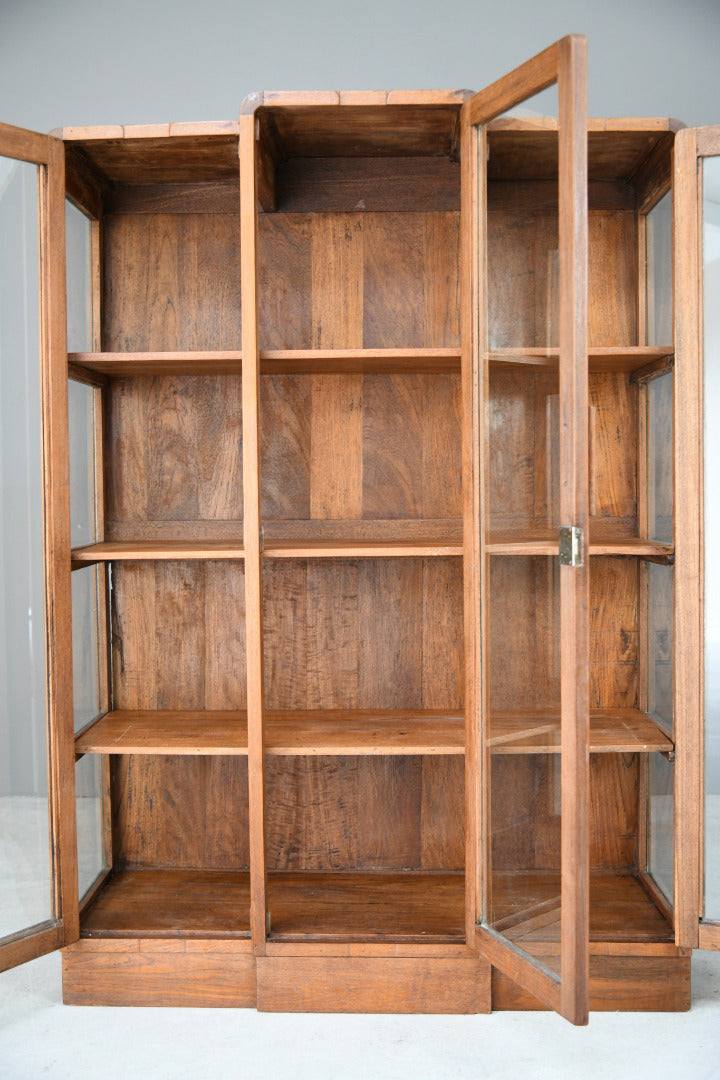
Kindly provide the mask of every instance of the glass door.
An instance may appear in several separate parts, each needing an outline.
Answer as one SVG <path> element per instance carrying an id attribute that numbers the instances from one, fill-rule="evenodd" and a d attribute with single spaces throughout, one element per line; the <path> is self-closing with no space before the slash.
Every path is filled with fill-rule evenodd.
<path id="1" fill-rule="evenodd" d="M 465 635 L 470 648 L 467 756 L 469 807 L 467 934 L 494 966 L 575 1024 L 588 1022 L 588 584 L 587 139 L 585 38 L 567 37 L 466 102 L 463 107 L 464 373 L 466 392 L 466 567 L 470 567 Z"/>
<path id="2" fill-rule="evenodd" d="M 676 509 L 675 569 L 676 581 L 675 627 L 676 681 L 674 709 L 676 720 L 676 792 L 677 808 L 675 834 L 676 900 L 676 936 L 679 946 L 720 949 L 720 620 L 720 578 L 717 555 L 720 544 L 720 501 L 716 476 L 720 455 L 717 417 L 720 399 L 720 127 L 680 130 L 675 141 L 674 259 L 676 339 L 675 416 L 677 449 L 675 461 Z"/>
<path id="3" fill-rule="evenodd" d="M 64 259 L 64 161 L 61 141 L 0 124 L 0 971 L 50 951 L 77 938 L 77 879 L 75 871 L 75 821 L 71 778 L 73 774 L 69 521 L 67 510 L 67 424 Z"/>

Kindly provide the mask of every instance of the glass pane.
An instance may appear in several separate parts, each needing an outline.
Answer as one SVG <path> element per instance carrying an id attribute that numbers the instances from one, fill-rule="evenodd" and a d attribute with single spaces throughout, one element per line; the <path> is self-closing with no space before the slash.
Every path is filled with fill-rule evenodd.
<path id="1" fill-rule="evenodd" d="M 651 381 L 647 386 L 647 464 L 648 536 L 652 539 L 667 543 L 673 543 L 673 373 L 668 373 Z"/>
<path id="2" fill-rule="evenodd" d="M 649 800 L 647 854 L 648 870 L 670 903 L 674 904 L 674 836 L 673 821 L 674 817 L 673 766 L 662 754 L 655 753 L 648 755 L 648 786 Z"/>
<path id="3" fill-rule="evenodd" d="M 37 166 L 0 158 L 0 937 L 16 932 L 53 917 L 49 828 L 43 552 L 43 503 L 41 458 L 41 393 L 40 370 L 38 205 Z"/>
<path id="4" fill-rule="evenodd" d="M 484 736 L 490 751 L 489 879 L 485 883 L 484 923 L 521 949 L 525 947 L 532 962 L 560 971 L 561 864 L 560 643 L 560 570 L 557 556 L 492 555 L 487 589 L 491 638 L 484 659 L 491 722 Z M 487 279 L 486 286 L 487 349 L 557 347 L 559 336 L 558 206 L 556 193 L 528 212 L 522 203 L 529 181 L 540 181 L 548 194 L 558 182 L 558 131 L 534 121 L 554 104 L 546 91 L 542 99 L 531 99 L 513 114 L 534 118 L 527 122 L 505 119 L 488 132 L 488 154 L 480 150 L 479 171 L 487 159 Z M 488 362 L 488 475 L 487 518 L 482 524 L 487 542 L 519 542 L 558 537 L 560 483 L 560 393 L 557 359 L 544 366 Z M 541 728 L 554 748 L 554 753 L 522 752 L 523 740 Z"/>
<path id="5" fill-rule="evenodd" d="M 487 249 L 488 287 L 486 293 L 488 316 L 488 346 L 491 350 L 522 347 L 558 347 L 559 286 L 559 234 L 557 199 L 540 209 L 528 209 L 522 202 L 522 185 L 526 180 L 558 183 L 557 133 L 548 131 L 542 140 L 533 137 L 533 121 L 544 118 L 557 120 L 557 87 L 553 86 L 501 118 L 507 124 L 488 133 L 487 166 Z M 512 203 L 514 189 L 517 202 Z M 525 118 L 526 130 L 521 130 Z"/>
<path id="6" fill-rule="evenodd" d="M 706 468 L 704 488 L 704 566 L 705 588 L 704 618 L 705 694 L 704 784 L 705 790 L 705 888 L 704 919 L 720 921 L 720 557 L 720 485 L 717 480 L 717 471 L 720 464 L 720 425 L 717 418 L 720 412 L 720 158 L 705 158 L 703 164 L 704 360 L 704 445 Z"/>
<path id="7" fill-rule="evenodd" d="M 71 547 L 77 547 L 97 541 L 94 455 L 95 449 L 95 394 L 99 392 L 90 386 L 70 379 L 68 383 L 68 397 L 70 476 Z"/>
<path id="8" fill-rule="evenodd" d="M 96 755 L 86 755 L 79 760 L 76 766 L 76 798 L 79 895 L 81 899 L 104 868 L 106 863 L 103 836 L 102 758 Z"/>
<path id="9" fill-rule="evenodd" d="M 67 286 L 67 330 L 68 352 L 84 352 L 93 350 L 91 250 L 91 222 L 85 215 L 66 199 L 66 264 Z"/>
<path id="10" fill-rule="evenodd" d="M 646 277 L 647 343 L 651 345 L 670 346 L 673 340 L 672 219 L 672 197 L 669 191 L 646 216 Z"/>
<path id="11" fill-rule="evenodd" d="M 72 575 L 72 617 L 74 721 L 76 733 L 101 712 L 99 654 L 99 611 L 98 597 L 100 569 L 96 566 L 89 566 L 74 571 Z"/>
<path id="12" fill-rule="evenodd" d="M 648 712 L 670 735 L 673 731 L 673 592 L 674 572 L 672 566 L 649 563 L 647 568 L 648 586 Z"/>

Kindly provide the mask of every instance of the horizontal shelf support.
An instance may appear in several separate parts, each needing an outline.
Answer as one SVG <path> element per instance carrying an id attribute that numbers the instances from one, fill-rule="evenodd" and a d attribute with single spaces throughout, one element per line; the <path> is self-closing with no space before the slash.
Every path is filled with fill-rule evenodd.
<path id="1" fill-rule="evenodd" d="M 264 717 L 265 754 L 269 756 L 312 756 L 463 755 L 465 751 L 465 720 L 461 711 L 421 710 L 266 710 Z M 247 716 L 245 710 L 183 710 L 116 710 L 105 714 L 75 737 L 76 755 L 90 753 L 115 754 L 247 755 Z M 671 753 L 674 745 L 650 717 L 635 708 L 591 709 L 590 724 L 590 752 L 595 753 Z M 492 716 L 490 746 L 496 754 L 555 754 L 560 752 L 560 711 L 546 710 L 532 711 L 499 712 Z"/>

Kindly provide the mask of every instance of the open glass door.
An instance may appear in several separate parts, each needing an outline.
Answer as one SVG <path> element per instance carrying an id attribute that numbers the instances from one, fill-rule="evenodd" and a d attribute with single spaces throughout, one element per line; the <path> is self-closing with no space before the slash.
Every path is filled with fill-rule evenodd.
<path id="1" fill-rule="evenodd" d="M 675 835 L 676 894 L 676 939 L 680 946 L 719 949 L 720 945 L 720 673 L 720 574 L 717 556 L 720 545 L 720 500 L 716 475 L 720 458 L 720 436 L 717 418 L 720 407 L 720 126 L 679 131 L 675 145 L 674 188 L 675 192 L 674 271 L 676 294 L 676 370 L 675 421 L 677 433 L 675 472 L 677 514 L 675 570 L 676 576 L 675 645 L 677 672 L 675 700 L 676 724 L 676 793 L 678 807 Z"/>
<path id="2" fill-rule="evenodd" d="M 466 390 L 466 567 L 471 567 L 466 630 L 473 700 L 468 701 L 467 786 L 475 795 L 469 811 L 467 934 L 495 967 L 574 1023 L 588 1022 L 588 584 L 587 139 L 585 38 L 568 36 L 463 104 L 463 156 L 464 374 Z M 556 86 L 554 115 L 547 116 L 547 93 Z"/>
<path id="3" fill-rule="evenodd" d="M 77 881 L 74 836 L 70 580 L 70 538 L 68 509 L 64 230 L 64 153 L 60 140 L 0 124 L 0 971 L 31 959 L 77 938 Z"/>

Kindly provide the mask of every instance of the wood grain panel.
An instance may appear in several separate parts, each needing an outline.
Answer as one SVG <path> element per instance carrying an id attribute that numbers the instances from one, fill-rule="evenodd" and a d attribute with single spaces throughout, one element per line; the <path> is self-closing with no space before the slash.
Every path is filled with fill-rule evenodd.
<path id="1" fill-rule="evenodd" d="M 490 1011 L 489 968 L 486 961 L 471 959 L 450 960 L 402 958 L 266 957 L 258 960 L 258 1007 L 260 1011 L 279 1012 L 449 1013 L 464 1014 L 486 1013 Z"/>
<path id="2" fill-rule="evenodd" d="M 558 217 L 553 209 L 524 209 L 521 205 L 506 210 L 507 197 L 490 201 L 488 217 L 489 313 L 489 344 L 491 349 L 516 346 L 557 346 L 557 273 Z M 589 267 L 588 324 L 590 346 L 637 344 L 637 244 L 635 214 L 624 211 L 590 211 L 588 220 Z"/>
<path id="3" fill-rule="evenodd" d="M 424 658 L 422 654 L 422 560 L 410 558 L 402 560 L 360 560 L 359 583 L 358 631 L 361 644 L 359 675 L 358 708 L 381 706 L 391 708 L 421 707 L 422 703 L 422 679 Z"/>
<path id="4" fill-rule="evenodd" d="M 269 759 L 266 764 L 266 844 L 268 868 L 272 870 L 305 870 L 358 868 L 358 758 L 297 758 Z"/>
<path id="5" fill-rule="evenodd" d="M 357 765 L 358 793 L 357 816 L 354 826 L 357 832 L 357 855 L 359 868 L 371 870 L 398 869 L 421 866 L 422 858 L 421 818 L 422 812 L 422 760 L 419 756 L 409 757 L 384 756 L 376 758 L 364 757 L 359 759 Z"/>
<path id="6" fill-rule="evenodd" d="M 638 469 L 636 432 L 638 423 L 638 388 L 621 375 L 609 373 L 592 373 L 589 381 L 590 399 L 590 513 L 594 518 L 611 517 L 637 519 L 638 507 Z"/>
<path id="7" fill-rule="evenodd" d="M 491 561 L 490 660 L 490 684 L 491 706 L 494 710 L 557 707 L 559 700 L 559 628 L 557 604 L 556 560 L 518 556 L 510 557 L 497 556 Z M 637 684 L 638 614 L 638 563 L 633 557 L 597 555 L 591 561 L 590 594 L 590 706 L 600 708 L 635 706 Z"/>
<path id="8" fill-rule="evenodd" d="M 633 706 L 637 695 L 639 572 L 637 560 L 631 558 L 598 556 L 591 561 L 590 588 L 590 706 Z"/>
<path id="9" fill-rule="evenodd" d="M 245 647 L 243 563 L 234 561 L 181 562 L 177 561 L 115 563 L 113 570 L 113 664 L 114 706 L 119 709 L 154 708 L 244 708 L 246 703 L 243 659 Z M 222 678 L 216 677 L 222 667 Z"/>
<path id="10" fill-rule="evenodd" d="M 465 857 L 465 797 L 464 762 L 461 757 L 440 756 L 436 757 L 424 756 L 422 760 L 421 845 L 421 867 L 426 870 L 453 869 L 463 869 Z"/>
<path id="11" fill-rule="evenodd" d="M 155 377 L 115 380 L 107 392 L 107 539 L 123 539 L 119 534 L 131 523 L 168 522 L 164 535 L 174 539 L 172 522 L 198 521 L 196 536 L 200 540 L 204 531 L 202 522 L 243 521 L 241 377 L 237 376 L 205 376 L 187 377 L 159 376 Z"/>
<path id="12" fill-rule="evenodd" d="M 588 217 L 588 340 L 590 346 L 633 344 L 638 343 L 637 306 L 637 267 L 638 263 L 636 218 L 633 213 L 604 211 L 594 211 Z"/>
<path id="13" fill-rule="evenodd" d="M 424 218 L 418 214 L 378 215 L 369 228 L 364 228 L 364 276 L 363 343 L 368 347 L 417 347 L 433 344 L 442 345 L 455 343 L 436 338 L 428 341 L 428 329 L 425 319 L 424 273 L 426 256 Z"/>
<path id="14" fill-rule="evenodd" d="M 457 707 L 462 662 L 461 605 L 461 573 L 452 560 L 408 558 L 396 559 L 326 560 L 267 560 L 265 564 L 265 656 L 267 708 L 423 708 L 423 698 L 428 697 L 428 707 Z M 446 691 L 454 698 L 450 704 L 441 700 Z M 439 629 L 429 630 L 434 622 Z"/>
<path id="15" fill-rule="evenodd" d="M 257 225 L 258 277 L 258 317 L 260 348 L 265 349 L 293 349 L 310 347 L 312 342 L 312 273 L 311 256 L 312 218 L 304 214 L 260 214 Z"/>
<path id="16" fill-rule="evenodd" d="M 547 870 L 560 870 L 560 768 L 558 756 L 528 754 L 524 755 L 494 755 L 492 759 L 492 783 L 493 865 L 494 873 Z M 594 754 L 590 756 L 589 821 L 590 866 L 594 870 L 634 870 L 637 864 L 639 754 Z"/>
<path id="17" fill-rule="evenodd" d="M 458 278 L 459 215 L 455 211 L 420 213 L 328 213 L 259 215 L 259 244 L 260 341 L 262 349 L 379 347 L 457 347 L 459 341 Z"/>
<path id="18" fill-rule="evenodd" d="M 116 867 L 228 870 L 247 869 L 249 864 L 247 758 L 236 756 L 122 755 L 113 758 L 113 841 Z"/>
<path id="19" fill-rule="evenodd" d="M 489 424 L 490 452 L 490 511 L 498 527 L 522 529 L 534 521 L 534 526 L 556 527 L 558 520 L 557 489 L 559 464 L 558 391 L 557 376 L 551 372 L 528 369 L 517 371 L 496 367 L 491 369 Z M 592 525 L 595 532 L 605 524 L 616 527 L 621 522 L 637 526 L 637 387 L 631 384 L 624 373 L 598 372 L 590 375 L 590 452 Z"/>
<path id="20" fill-rule="evenodd" d="M 84 939 L 63 952 L 63 1002 L 68 1005 L 196 1007 L 252 1008 L 256 1003 L 256 983 L 255 958 L 244 939 L 173 942 L 174 948 L 169 948 L 167 941 L 131 938 L 120 941 L 99 941 Z"/>
<path id="21" fill-rule="evenodd" d="M 312 284 L 311 304 L 312 318 L 312 337 L 309 347 L 316 348 L 352 347 L 363 345 L 363 300 L 364 288 L 363 271 L 364 233 L 361 215 L 313 215 L 311 221 L 311 262 Z M 395 344 L 387 341 L 383 345 Z"/>
<path id="22" fill-rule="evenodd" d="M 266 376 L 261 379 L 261 478 L 263 518 L 310 518 L 311 495 L 310 490 L 312 380 L 306 376 L 294 375 Z"/>
<path id="23" fill-rule="evenodd" d="M 355 560 L 335 560 L 327 566 L 315 560 L 307 561 L 307 590 L 306 639 L 308 647 L 305 672 L 306 696 L 307 707 L 321 709 L 336 707 L 341 701 L 346 708 L 356 707 L 359 700 L 360 662 L 362 642 L 358 632 L 361 584 L 359 563 Z"/>
<path id="24" fill-rule="evenodd" d="M 379 375 L 364 378 L 363 395 L 363 513 L 370 518 L 410 518 L 423 516 L 423 484 L 424 384 L 422 375 Z"/>
<path id="25" fill-rule="evenodd" d="M 425 708 L 463 708 L 465 700 L 464 687 L 464 648 L 462 596 L 463 582 L 463 568 L 460 559 L 425 560 L 423 561 L 422 632 L 422 700 Z"/>
<path id="26" fill-rule="evenodd" d="M 103 346 L 109 350 L 130 351 L 189 349 L 239 349 L 241 344 L 239 222 L 237 214 L 119 214 L 104 218 L 104 263 Z"/>
<path id="27" fill-rule="evenodd" d="M 667 1012 L 684 1011 L 690 1008 L 690 957 L 655 957 L 647 955 L 617 956 L 590 955 L 589 966 L 589 1006 L 591 1011 Z M 492 973 L 492 1010 L 540 1010 L 548 1008 L 494 967 Z"/>
<path id="28" fill-rule="evenodd" d="M 81 927 L 83 935 L 101 934 L 108 937 L 137 936 L 175 938 L 186 937 L 249 936 L 249 882 L 247 873 L 211 871 L 204 869 L 200 871 L 184 870 L 127 870 L 114 873 L 94 903 L 83 916 Z"/>
<path id="29" fill-rule="evenodd" d="M 340 377 L 332 375 L 314 375 L 311 382 L 312 428 L 310 451 L 310 517 L 322 519 L 352 519 L 363 515 L 363 461 L 364 377 L 358 374 Z"/>

